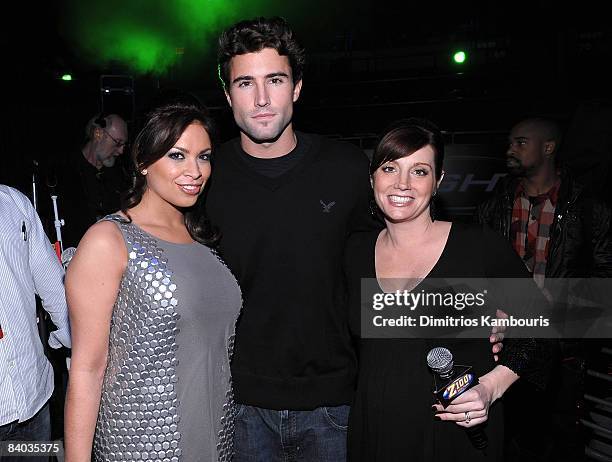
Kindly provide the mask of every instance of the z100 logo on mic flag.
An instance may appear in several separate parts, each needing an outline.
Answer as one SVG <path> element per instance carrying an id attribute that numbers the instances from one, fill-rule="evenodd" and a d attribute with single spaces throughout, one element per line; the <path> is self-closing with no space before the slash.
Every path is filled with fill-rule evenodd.
<path id="1" fill-rule="evenodd" d="M 459 377 L 454 380 L 444 389 L 443 394 L 443 399 L 447 401 L 451 401 L 469 388 L 470 388 L 475 378 L 474 374 L 468 373 Z"/>

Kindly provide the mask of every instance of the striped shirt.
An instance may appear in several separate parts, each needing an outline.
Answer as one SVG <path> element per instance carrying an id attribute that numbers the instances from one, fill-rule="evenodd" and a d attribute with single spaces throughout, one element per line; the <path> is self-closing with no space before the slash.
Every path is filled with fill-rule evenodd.
<path id="1" fill-rule="evenodd" d="M 70 331 L 63 282 L 64 271 L 50 242 L 45 234 L 39 217 L 26 196 L 14 189 L 0 184 L 0 326 L 2 333 L 0 340 L 0 426 L 15 421 L 24 421 L 34 416 L 50 398 L 54 387 L 53 368 L 44 354 L 37 326 L 35 294 L 39 295 L 43 306 L 58 329 L 50 333 L 49 344 L 52 348 L 70 347 Z"/>

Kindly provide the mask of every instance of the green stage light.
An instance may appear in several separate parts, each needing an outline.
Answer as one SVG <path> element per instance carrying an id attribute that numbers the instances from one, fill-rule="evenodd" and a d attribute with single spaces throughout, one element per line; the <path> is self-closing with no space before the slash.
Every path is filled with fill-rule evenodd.
<path id="1" fill-rule="evenodd" d="M 61 76 L 61 80 L 66 81 L 72 81 L 72 75 L 67 73 L 68 74 L 64 74 Z"/>
<path id="2" fill-rule="evenodd" d="M 213 63 L 216 59 L 216 45 L 219 32 L 224 28 L 241 19 L 260 16 L 285 16 L 271 0 L 150 0 L 146 1 L 104 0 L 93 0 L 86 2 L 79 0 L 66 0 L 61 22 L 68 39 L 82 58 L 99 66 L 125 66 L 131 73 L 165 75 L 175 66 L 192 66 L 196 68 L 205 60 Z M 293 14 L 298 15 L 292 5 Z"/>
<path id="3" fill-rule="evenodd" d="M 465 51 L 459 50 L 461 51 L 456 51 L 453 56 L 453 61 L 457 64 L 464 64 L 467 59 L 467 55 Z"/>

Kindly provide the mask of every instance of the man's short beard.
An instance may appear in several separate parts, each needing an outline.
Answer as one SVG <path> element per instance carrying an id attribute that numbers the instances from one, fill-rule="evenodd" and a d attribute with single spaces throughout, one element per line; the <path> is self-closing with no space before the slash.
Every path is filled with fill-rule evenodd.
<path id="1" fill-rule="evenodd" d="M 537 174 L 539 170 L 539 166 L 534 166 L 526 167 L 522 164 L 513 168 L 508 167 L 508 171 L 510 175 L 515 177 L 522 178 L 530 178 Z"/>
<path id="2" fill-rule="evenodd" d="M 241 130 L 253 143 L 258 144 L 267 144 L 276 142 L 280 137 L 282 135 L 283 131 L 273 137 L 260 138 L 256 138 L 248 132 Z"/>
<path id="3" fill-rule="evenodd" d="M 236 119 L 236 124 L 237 124 L 241 132 L 249 138 L 253 143 L 258 144 L 264 144 L 273 143 L 277 141 L 283 134 L 287 128 L 292 122 L 291 118 L 285 125 L 281 127 L 276 134 L 272 136 L 262 137 L 256 137 L 254 133 L 252 133 L 248 130 L 249 128 L 247 124 L 241 125 Z"/>
<path id="4" fill-rule="evenodd" d="M 112 155 L 101 161 L 103 166 L 109 168 L 113 167 L 116 161 L 116 160 L 115 156 L 112 156 Z"/>
<path id="5" fill-rule="evenodd" d="M 527 170 L 521 165 L 514 167 L 508 167 L 508 172 L 511 176 L 520 177 L 525 177 L 527 173 Z"/>

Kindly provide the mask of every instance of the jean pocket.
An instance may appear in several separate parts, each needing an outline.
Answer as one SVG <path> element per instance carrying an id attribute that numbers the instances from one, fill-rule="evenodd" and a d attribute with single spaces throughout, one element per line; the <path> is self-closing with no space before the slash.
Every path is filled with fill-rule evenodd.
<path id="1" fill-rule="evenodd" d="M 327 421 L 335 428 L 341 430 L 346 431 L 348 427 L 348 421 L 350 409 L 350 406 L 346 405 L 340 405 L 342 406 L 323 407 L 323 413 Z"/>
<path id="2" fill-rule="evenodd" d="M 241 404 L 236 404 L 236 410 L 235 419 L 238 419 L 242 417 L 245 412 L 246 406 L 247 405 Z"/>

